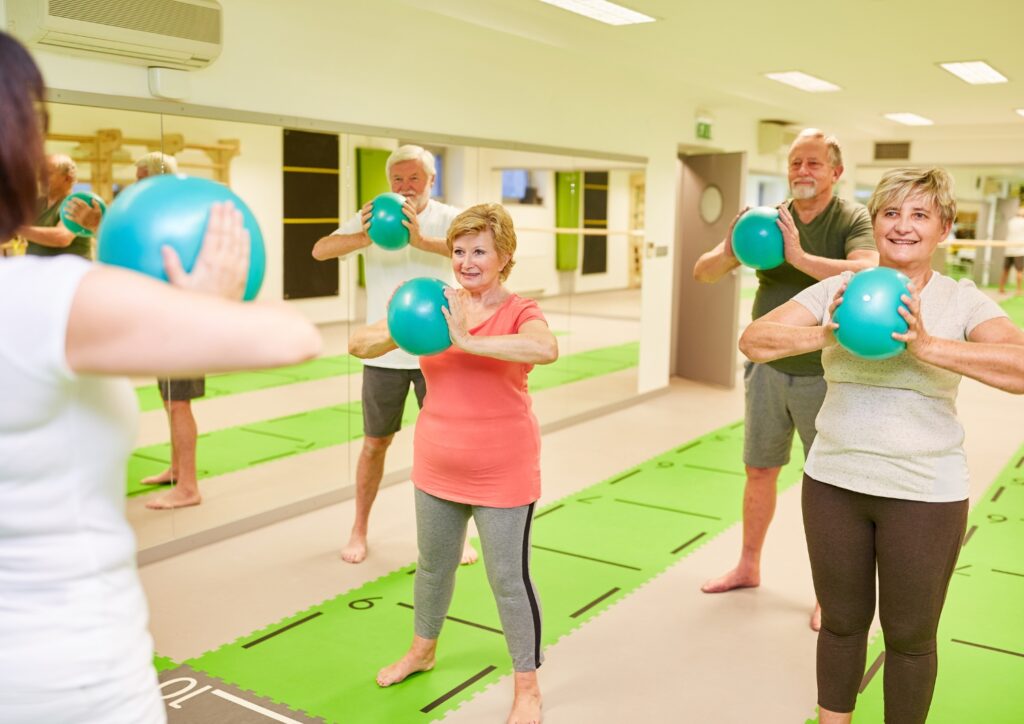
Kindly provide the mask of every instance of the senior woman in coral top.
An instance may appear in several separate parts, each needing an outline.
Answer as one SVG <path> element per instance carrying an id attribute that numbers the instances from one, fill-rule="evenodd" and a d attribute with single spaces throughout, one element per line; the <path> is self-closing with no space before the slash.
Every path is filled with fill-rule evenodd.
<path id="1" fill-rule="evenodd" d="M 386 687 L 433 667 L 438 636 L 450 604 L 469 517 L 473 517 L 479 532 L 485 565 L 515 669 L 515 698 L 508 721 L 518 724 L 541 721 L 541 700 L 536 671 L 541 663 L 541 615 L 538 597 L 530 576 L 530 532 L 535 502 L 540 496 L 540 434 L 527 389 L 527 376 L 534 365 L 554 362 L 558 355 L 557 342 L 536 303 L 509 292 L 503 285 L 512 268 L 517 239 L 508 212 L 499 204 L 482 204 L 467 209 L 454 220 L 447 235 L 454 274 L 463 289 L 446 291 L 451 309 L 445 311 L 453 346 L 440 354 L 420 358 L 429 393 L 416 425 L 412 479 L 415 487 L 419 556 L 415 577 L 415 634 L 411 648 L 400 660 L 378 672 L 377 683 Z M 372 358 L 395 348 L 384 321 L 355 331 L 350 341 L 350 353 L 363 358 Z"/>

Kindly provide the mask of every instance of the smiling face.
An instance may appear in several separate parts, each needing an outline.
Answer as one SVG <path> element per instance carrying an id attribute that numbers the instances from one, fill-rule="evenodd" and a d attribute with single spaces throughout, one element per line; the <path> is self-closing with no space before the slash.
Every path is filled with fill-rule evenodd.
<path id="1" fill-rule="evenodd" d="M 920 194 L 914 194 L 906 198 L 901 205 L 884 206 L 878 210 L 873 221 L 874 236 L 879 253 L 881 265 L 911 271 L 923 265 L 930 265 L 931 257 L 938 244 L 946 238 L 951 224 L 942 220 L 941 212 L 933 200 Z"/>
<path id="2" fill-rule="evenodd" d="M 421 212 L 425 209 L 430 198 L 430 193 L 433 182 L 433 176 L 426 171 L 419 160 L 407 160 L 393 164 L 390 171 L 389 180 L 391 191 L 399 194 L 412 201 L 417 211 Z"/>
<path id="3" fill-rule="evenodd" d="M 817 136 L 799 137 L 791 147 L 789 155 L 788 178 L 793 199 L 804 200 L 826 195 L 831 198 L 833 187 L 843 172 L 842 166 L 833 166 L 830 159 L 828 146 L 824 138 Z"/>
<path id="4" fill-rule="evenodd" d="M 490 229 L 475 233 L 462 235 L 452 241 L 452 265 L 455 278 L 463 287 L 472 292 L 482 292 L 501 284 L 500 275 L 501 271 L 509 260 L 507 256 L 500 255 L 496 248 L 494 237 Z"/>

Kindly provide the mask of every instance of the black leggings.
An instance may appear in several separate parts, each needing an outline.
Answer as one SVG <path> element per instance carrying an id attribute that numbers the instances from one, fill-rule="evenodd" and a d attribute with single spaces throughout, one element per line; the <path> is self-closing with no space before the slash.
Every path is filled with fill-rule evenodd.
<path id="1" fill-rule="evenodd" d="M 968 500 L 945 503 L 920 502 L 862 494 L 816 481 L 804 474 L 802 497 L 804 524 L 816 595 L 822 607 L 822 623 L 817 646 L 818 705 L 839 714 L 853 711 L 865 667 L 868 632 L 874 616 L 876 567 L 880 618 L 885 642 L 884 687 L 885 721 L 891 724 L 916 724 L 925 722 L 933 692 L 937 669 L 936 632 L 948 585 L 960 550 L 968 509 Z"/>

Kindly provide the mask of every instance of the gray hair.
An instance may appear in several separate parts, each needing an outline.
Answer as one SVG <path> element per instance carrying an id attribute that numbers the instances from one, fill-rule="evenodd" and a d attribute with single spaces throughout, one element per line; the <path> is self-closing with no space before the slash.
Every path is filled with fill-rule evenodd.
<path id="1" fill-rule="evenodd" d="M 77 167 L 73 159 L 69 156 L 65 154 L 52 154 L 47 157 L 47 161 L 51 168 L 51 170 L 58 171 L 63 174 L 74 177 L 77 177 Z"/>
<path id="2" fill-rule="evenodd" d="M 393 166 L 397 163 L 413 160 L 419 161 L 425 172 L 432 177 L 436 175 L 436 168 L 433 154 L 425 149 L 417 145 L 408 144 L 399 147 L 391 153 L 386 162 L 386 172 L 389 177 Z"/>
<path id="3" fill-rule="evenodd" d="M 146 169 L 148 175 L 173 174 L 178 172 L 177 160 L 174 157 L 158 151 L 153 151 L 143 156 L 135 162 L 136 168 Z"/>
<path id="4" fill-rule="evenodd" d="M 814 138 L 823 140 L 827 146 L 829 161 L 833 167 L 839 167 L 843 166 L 842 150 L 838 140 L 835 136 L 827 135 L 819 129 L 815 128 L 806 128 L 799 133 L 793 145 L 802 139 L 810 138 Z"/>

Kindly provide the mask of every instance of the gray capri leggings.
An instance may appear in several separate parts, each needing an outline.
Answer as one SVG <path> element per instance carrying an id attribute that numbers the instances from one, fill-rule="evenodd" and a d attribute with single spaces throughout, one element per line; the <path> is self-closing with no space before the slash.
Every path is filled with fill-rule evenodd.
<path id="1" fill-rule="evenodd" d="M 475 520 L 483 550 L 483 559 L 490 586 L 495 597 L 503 630 L 516 672 L 535 671 L 544 660 L 540 649 L 541 627 L 541 610 L 538 596 L 530 576 L 531 532 L 534 504 L 511 508 L 496 508 L 458 503 L 440 499 L 416 488 L 415 495 L 419 556 L 414 585 L 415 634 L 431 641 L 438 638 L 453 596 L 456 572 L 460 563 L 469 516 Z"/>

